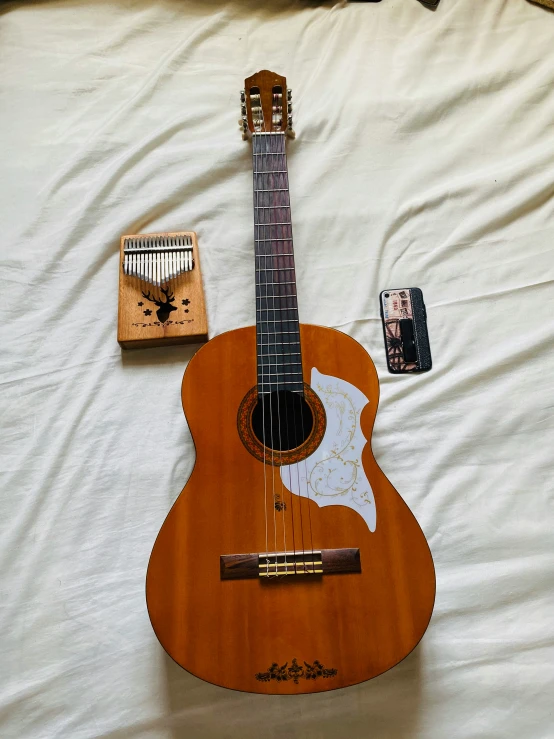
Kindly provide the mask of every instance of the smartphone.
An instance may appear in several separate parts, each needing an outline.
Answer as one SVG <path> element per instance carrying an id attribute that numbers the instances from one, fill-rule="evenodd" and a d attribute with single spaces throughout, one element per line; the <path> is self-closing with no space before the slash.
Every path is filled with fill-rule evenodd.
<path id="1" fill-rule="evenodd" d="M 432 363 L 427 324 L 427 316 L 422 291 L 418 288 L 385 289 L 380 295 L 380 308 L 388 369 L 392 374 L 430 371 Z"/>

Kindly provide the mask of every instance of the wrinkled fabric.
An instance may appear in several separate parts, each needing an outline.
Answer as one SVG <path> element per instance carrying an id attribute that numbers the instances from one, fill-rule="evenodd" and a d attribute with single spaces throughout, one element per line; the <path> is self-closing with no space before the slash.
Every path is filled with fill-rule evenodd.
<path id="1" fill-rule="evenodd" d="M 5 739 L 143 739 L 338 739 L 546 739 L 553 736 L 554 649 L 552 493 L 554 290 L 554 111 L 553 16 L 534 5 L 513 0 L 443 0 L 435 14 L 409 0 L 349 5 L 276 1 L 60 0 L 5 3 L 0 10 L 0 84 L 2 312 L 1 337 L 0 735 Z M 381 382 L 381 401 L 372 443 L 379 464 L 415 513 L 430 543 L 437 569 L 437 598 L 431 625 L 416 651 L 390 672 L 358 687 L 310 696 L 272 697 L 233 692 L 204 683 L 177 667 L 164 653 L 151 629 L 144 600 L 144 576 L 154 538 L 194 464 L 194 448 L 180 404 L 181 376 L 197 346 L 121 352 L 116 340 L 119 235 L 124 233 L 197 230 L 211 336 L 255 322 L 250 147 L 238 133 L 239 94 L 244 78 L 263 67 L 285 74 L 293 90 L 297 136 L 288 149 L 301 320 L 338 328 L 356 338 L 372 354 Z M 394 376 L 387 374 L 377 294 L 385 288 L 414 286 L 425 294 L 434 367 L 424 376 Z"/>

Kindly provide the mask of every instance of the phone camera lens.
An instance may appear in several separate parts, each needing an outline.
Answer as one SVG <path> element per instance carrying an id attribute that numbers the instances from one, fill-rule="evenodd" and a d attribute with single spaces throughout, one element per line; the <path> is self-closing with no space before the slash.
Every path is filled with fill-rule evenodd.
<path id="1" fill-rule="evenodd" d="M 389 293 L 385 293 L 384 296 L 385 298 L 389 298 Z"/>

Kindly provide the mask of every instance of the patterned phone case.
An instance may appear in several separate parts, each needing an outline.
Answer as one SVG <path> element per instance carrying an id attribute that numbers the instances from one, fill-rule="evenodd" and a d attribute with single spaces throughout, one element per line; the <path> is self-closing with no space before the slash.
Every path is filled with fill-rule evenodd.
<path id="1" fill-rule="evenodd" d="M 431 369 L 432 363 L 427 326 L 426 313 L 422 292 L 419 288 L 387 289 L 380 294 L 380 308 L 383 327 L 388 370 L 392 373 L 406 373 L 427 371 Z"/>

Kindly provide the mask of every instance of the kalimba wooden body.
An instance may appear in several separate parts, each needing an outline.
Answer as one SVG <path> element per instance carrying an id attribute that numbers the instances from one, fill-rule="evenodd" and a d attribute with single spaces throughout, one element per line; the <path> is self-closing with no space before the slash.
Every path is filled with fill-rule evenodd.
<path id="1" fill-rule="evenodd" d="M 196 235 L 194 232 L 162 233 L 126 235 L 121 237 L 120 255 L 118 327 L 117 340 L 123 349 L 144 348 L 174 344 L 204 342 L 209 338 Z"/>

